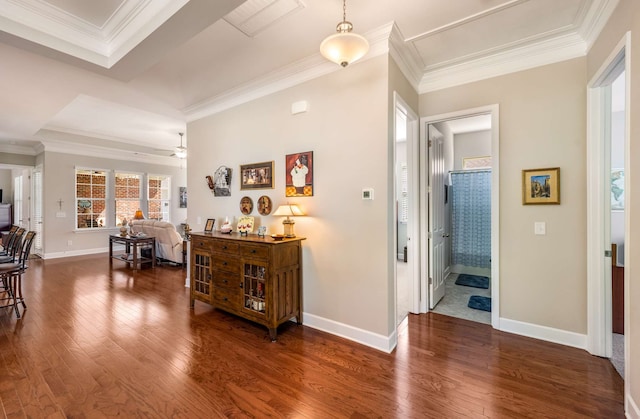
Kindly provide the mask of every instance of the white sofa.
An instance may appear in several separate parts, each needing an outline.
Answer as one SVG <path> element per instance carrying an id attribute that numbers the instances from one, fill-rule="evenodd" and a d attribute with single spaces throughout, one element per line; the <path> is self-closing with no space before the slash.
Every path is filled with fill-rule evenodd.
<path id="1" fill-rule="evenodd" d="M 131 233 L 143 233 L 149 236 L 155 237 L 156 241 L 156 257 L 165 260 L 181 264 L 183 263 L 183 238 L 177 231 L 175 226 L 169 222 L 150 220 L 132 220 L 130 225 Z"/>

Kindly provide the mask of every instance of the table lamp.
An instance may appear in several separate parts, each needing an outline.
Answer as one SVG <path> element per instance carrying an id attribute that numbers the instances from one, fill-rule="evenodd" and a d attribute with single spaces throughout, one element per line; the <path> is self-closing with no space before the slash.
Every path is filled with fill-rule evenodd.
<path id="1" fill-rule="evenodd" d="M 284 205 L 280 205 L 277 209 L 272 215 L 279 216 L 286 216 L 287 218 L 283 221 L 284 231 L 284 236 L 287 238 L 292 238 L 296 237 L 294 231 L 294 226 L 295 222 L 288 217 L 293 216 L 303 216 L 305 215 L 296 204 L 288 204 Z"/>
<path id="2" fill-rule="evenodd" d="M 135 213 L 133 217 L 134 220 L 143 220 L 145 219 L 142 211 L 140 210 L 142 209 L 138 209 Z"/>

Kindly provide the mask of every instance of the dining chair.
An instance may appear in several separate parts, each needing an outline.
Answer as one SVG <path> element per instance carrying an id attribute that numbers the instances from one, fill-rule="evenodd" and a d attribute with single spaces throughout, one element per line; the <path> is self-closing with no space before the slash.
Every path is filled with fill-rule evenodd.
<path id="1" fill-rule="evenodd" d="M 22 245 L 22 240 L 23 236 L 26 231 L 24 228 L 19 228 L 14 234 L 11 242 L 5 254 L 0 253 L 0 263 L 7 263 L 14 262 L 19 255 L 19 251 Z"/>
<path id="2" fill-rule="evenodd" d="M 22 244 L 17 262 L 5 263 L 0 263 L 0 279 L 4 287 L 5 297 L 0 299 L 0 301 L 4 301 L 5 305 L 0 305 L 0 308 L 13 306 L 17 319 L 21 318 L 18 306 L 18 303 L 22 304 L 24 310 L 27 308 L 22 291 L 22 276 L 28 267 L 27 263 L 30 253 L 34 238 L 36 234 L 34 231 L 29 231 L 26 235 Z"/>
<path id="3" fill-rule="evenodd" d="M 8 245 L 11 239 L 20 226 L 17 225 L 12 225 L 9 231 L 1 233 L 3 234 L 2 239 L 0 243 L 0 247 L 2 247 L 2 251 L 5 252 L 8 247 Z"/>

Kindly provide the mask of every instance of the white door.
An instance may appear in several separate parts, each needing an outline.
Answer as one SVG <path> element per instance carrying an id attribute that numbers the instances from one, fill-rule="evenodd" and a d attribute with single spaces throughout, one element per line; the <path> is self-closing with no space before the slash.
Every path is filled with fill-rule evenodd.
<path id="1" fill-rule="evenodd" d="M 42 205 L 42 166 L 37 166 L 32 173 L 32 184 L 33 190 L 31 195 L 33 208 L 32 211 L 33 216 L 31 222 L 32 229 L 36 234 L 33 245 L 34 249 L 34 253 L 42 257 L 43 255 L 43 228 Z"/>
<path id="2" fill-rule="evenodd" d="M 444 145 L 443 135 L 432 125 L 427 125 L 428 138 L 429 184 L 430 189 L 429 210 L 429 291 L 430 298 L 428 302 L 432 310 L 445 294 L 445 285 L 444 281 L 446 240 L 445 224 L 444 195 L 445 176 Z"/>

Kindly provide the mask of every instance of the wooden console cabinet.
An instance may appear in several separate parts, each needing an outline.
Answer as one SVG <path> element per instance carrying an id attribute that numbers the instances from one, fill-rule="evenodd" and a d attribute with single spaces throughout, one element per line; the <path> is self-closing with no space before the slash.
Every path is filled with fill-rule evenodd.
<path id="1" fill-rule="evenodd" d="M 217 308 L 266 326 L 272 340 L 276 340 L 277 326 L 295 317 L 298 324 L 302 324 L 301 299 L 301 242 L 304 238 L 297 238 L 275 241 L 270 237 L 261 238 L 255 235 L 241 236 L 236 233 L 230 234 L 212 233 L 191 233 L 191 257 L 190 288 L 192 309 L 196 300 L 203 301 Z"/>

